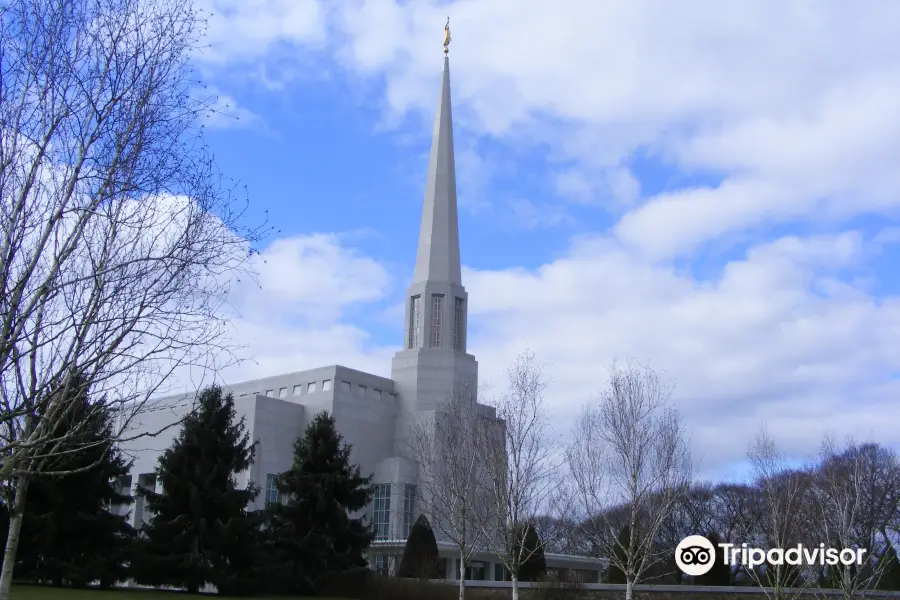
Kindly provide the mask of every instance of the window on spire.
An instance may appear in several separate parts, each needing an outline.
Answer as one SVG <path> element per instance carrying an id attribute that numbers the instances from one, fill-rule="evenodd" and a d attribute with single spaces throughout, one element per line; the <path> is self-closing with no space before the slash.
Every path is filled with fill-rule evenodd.
<path id="1" fill-rule="evenodd" d="M 421 296 L 414 296 L 411 298 L 410 313 L 409 339 L 408 346 L 410 349 L 417 348 L 419 344 L 421 321 Z"/>
<path id="2" fill-rule="evenodd" d="M 455 298 L 454 313 L 454 338 L 453 347 L 455 351 L 463 351 L 463 341 L 462 337 L 463 331 L 463 298 Z"/>
<path id="3" fill-rule="evenodd" d="M 432 295 L 432 316 L 431 339 L 431 347 L 441 347 L 442 310 L 443 302 L 443 295 Z"/>

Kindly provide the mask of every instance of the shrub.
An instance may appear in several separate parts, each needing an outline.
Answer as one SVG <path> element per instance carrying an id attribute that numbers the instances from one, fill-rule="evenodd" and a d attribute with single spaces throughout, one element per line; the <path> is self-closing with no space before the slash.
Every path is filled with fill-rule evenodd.
<path id="1" fill-rule="evenodd" d="M 627 525 L 621 529 L 617 538 L 617 542 L 613 551 L 614 559 L 610 564 L 607 573 L 607 582 L 613 584 L 626 584 L 626 575 L 620 566 L 627 562 L 627 554 L 625 549 L 629 547 L 630 529 Z"/>
<path id="2" fill-rule="evenodd" d="M 546 563 L 543 545 L 534 526 L 529 524 L 526 527 L 524 538 L 515 537 L 523 540 L 521 551 L 526 558 L 520 566 L 518 574 L 518 580 L 528 582 L 539 581 L 545 578 L 546 574 Z"/>
<path id="3" fill-rule="evenodd" d="M 886 561 L 881 574 L 878 584 L 878 589 L 895 591 L 900 590 L 900 563 L 898 559 L 896 551 L 892 544 L 888 543 L 881 560 Z"/>
<path id="4" fill-rule="evenodd" d="M 406 544 L 401 562 L 397 572 L 397 577 L 406 578 L 435 579 L 439 577 L 438 551 L 435 536 L 428 520 L 424 515 L 420 515 L 411 530 Z"/>

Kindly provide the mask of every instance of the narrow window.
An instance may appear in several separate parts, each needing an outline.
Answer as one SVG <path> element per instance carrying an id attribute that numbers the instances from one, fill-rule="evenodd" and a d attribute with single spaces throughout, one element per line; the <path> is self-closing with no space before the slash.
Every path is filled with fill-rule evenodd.
<path id="1" fill-rule="evenodd" d="M 302 385 L 295 385 L 293 388 L 293 394 L 294 396 L 299 395 L 302 393 Z"/>
<path id="2" fill-rule="evenodd" d="M 442 308 L 443 304 L 443 295 L 432 295 L 432 316 L 431 339 L 431 347 L 440 347 L 441 345 Z"/>
<path id="3" fill-rule="evenodd" d="M 382 398 L 382 391 L 374 388 L 372 390 L 374 398 L 377 400 L 381 400 Z"/>
<path id="4" fill-rule="evenodd" d="M 280 493 L 277 486 L 277 474 L 267 474 L 265 494 L 265 502 L 266 506 L 280 502 Z"/>
<path id="5" fill-rule="evenodd" d="M 267 389 L 265 395 L 268 397 L 276 397 L 274 396 L 275 392 L 274 389 L 269 389 L 268 391 Z"/>
<path id="6" fill-rule="evenodd" d="M 332 384 L 331 380 L 324 380 L 323 383 L 322 387 L 322 391 L 330 391 L 332 388 Z"/>
<path id="7" fill-rule="evenodd" d="M 351 383 L 347 381 L 341 381 L 341 388 L 343 392 L 351 392 Z"/>
<path id="8" fill-rule="evenodd" d="M 414 513 L 415 485 L 407 484 L 406 483 L 404 491 L 403 524 L 404 537 L 408 539 L 414 520 Z"/>
<path id="9" fill-rule="evenodd" d="M 287 389 L 286 387 L 282 387 L 279 391 L 279 398 L 283 398 L 287 396 Z"/>
<path id="10" fill-rule="evenodd" d="M 463 298 L 455 298 L 454 311 L 454 339 L 453 344 L 454 350 L 460 351 L 462 350 L 463 316 Z"/>
<path id="11" fill-rule="evenodd" d="M 420 296 L 415 296 L 411 298 L 410 319 L 409 348 L 411 349 L 419 347 L 420 330 L 421 322 L 420 314 L 421 310 L 420 302 L 421 298 Z"/>
<path id="12" fill-rule="evenodd" d="M 375 537 L 376 540 L 387 540 L 389 535 L 390 506 L 391 484 L 379 484 L 374 486 L 374 492 L 373 497 L 374 507 L 373 521 Z"/>
<path id="13" fill-rule="evenodd" d="M 311 382 L 313 383 L 309 383 L 307 389 L 307 393 L 312 393 L 316 392 L 316 382 Z"/>
<path id="14" fill-rule="evenodd" d="M 357 394 L 360 396 L 365 397 L 366 393 L 366 388 L 365 386 L 359 385 L 357 388 Z"/>

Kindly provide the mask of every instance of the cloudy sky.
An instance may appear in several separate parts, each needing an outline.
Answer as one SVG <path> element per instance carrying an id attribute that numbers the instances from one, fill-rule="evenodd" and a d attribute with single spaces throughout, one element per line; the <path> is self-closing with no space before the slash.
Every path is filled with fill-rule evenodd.
<path id="1" fill-rule="evenodd" d="M 251 360 L 223 375 L 232 381 L 336 363 L 385 375 L 401 342 L 403 293 L 412 275 L 430 135 L 439 82 L 444 21 L 451 16 L 451 62 L 464 282 L 470 294 L 470 348 L 480 362 L 481 378 L 501 386 L 505 367 L 527 347 L 546 364 L 553 420 L 563 433 L 580 407 L 600 391 L 611 359 L 636 359 L 668 373 L 704 474 L 717 477 L 738 471 L 749 440 L 764 420 L 784 450 L 797 456 L 812 455 L 825 431 L 897 445 L 900 440 L 900 116 L 900 3 L 880 1 L 717 1 L 461 0 L 453 2 L 377 0 L 204 0 L 210 12 L 208 46 L 196 62 L 221 111 L 209 121 L 209 140 L 224 172 L 247 185 L 256 218 L 266 214 L 278 231 L 264 245 L 258 286 L 238 290 L 236 330 Z"/>

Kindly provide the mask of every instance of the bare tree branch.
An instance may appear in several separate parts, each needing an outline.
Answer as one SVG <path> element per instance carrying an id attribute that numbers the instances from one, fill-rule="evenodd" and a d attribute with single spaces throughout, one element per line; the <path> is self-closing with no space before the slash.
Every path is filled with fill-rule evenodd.
<path id="1" fill-rule="evenodd" d="M 757 538 L 746 540 L 758 548 L 785 549 L 810 541 L 802 516 L 806 514 L 810 498 L 811 475 L 808 470 L 793 467 L 781 453 L 765 426 L 761 426 L 748 451 L 748 458 L 759 494 L 762 516 Z M 800 596 L 811 582 L 802 568 L 782 562 L 781 564 L 765 564 L 763 568 L 743 569 L 773 600 L 786 600 Z"/>
<path id="2" fill-rule="evenodd" d="M 885 560 L 878 560 L 887 548 L 886 530 L 896 509 L 898 464 L 893 453 L 872 444 L 858 445 L 849 439 L 843 450 L 839 450 L 832 436 L 827 435 L 823 441 L 810 495 L 811 525 L 821 540 L 836 549 L 861 549 L 866 552 L 865 562 L 862 566 L 840 564 L 829 568 L 829 572 L 821 574 L 826 584 L 835 587 L 848 599 L 876 588 L 887 565 Z M 873 481 L 871 476 L 874 472 L 889 475 L 880 481 Z"/>
<path id="3" fill-rule="evenodd" d="M 488 546 L 511 574 L 513 600 L 519 600 L 519 569 L 540 549 L 527 546 L 525 540 L 529 527 L 535 527 L 538 515 L 564 516 L 565 503 L 561 502 L 558 493 L 562 486 L 557 440 L 552 437 L 546 417 L 544 392 L 548 384 L 542 367 L 531 351 L 520 354 L 508 372 L 508 389 L 492 405 L 496 410 L 496 419 L 484 419 L 478 452 L 489 487 L 486 521 L 479 523 Z M 541 539 L 542 545 L 553 543 L 555 539 Z M 563 530 L 555 530 L 558 536 Z"/>
<path id="4" fill-rule="evenodd" d="M 235 196 L 205 148 L 199 123 L 210 105 L 193 92 L 196 82 L 188 62 L 203 32 L 203 19 L 188 0 L 13 0 L 4 4 L 0 18 L 0 462 L 0 480 L 12 513 L 0 585 L 0 600 L 7 600 L 27 484 L 31 477 L 69 474 L 60 458 L 89 449 L 79 445 L 86 422 L 101 411 L 111 416 L 114 427 L 106 446 L 153 434 L 138 427 L 138 416 L 163 407 L 158 398 L 172 374 L 181 369 L 211 370 L 235 360 L 233 344 L 227 339 L 227 292 L 235 274 L 247 274 L 247 260 L 262 231 L 243 227 L 243 203 Z M 82 419 L 73 419 L 72 394 L 89 390 L 93 408 Z"/>
<path id="5" fill-rule="evenodd" d="M 410 439 L 410 459 L 418 464 L 417 499 L 439 536 L 453 543 L 458 548 L 460 564 L 460 600 L 465 600 L 465 566 L 475 554 L 482 550 L 485 542 L 484 530 L 477 525 L 486 519 L 488 502 L 483 470 L 478 454 L 479 438 L 483 429 L 482 420 L 494 417 L 486 407 L 477 403 L 477 391 L 463 384 L 439 409 L 417 415 Z"/>
<path id="6" fill-rule="evenodd" d="M 581 521 L 584 534 L 590 538 L 595 556 L 607 559 L 611 566 L 621 569 L 626 578 L 626 600 L 633 599 L 633 586 L 640 581 L 647 568 L 659 559 L 655 545 L 659 530 L 674 510 L 679 499 L 688 487 L 692 474 L 692 463 L 679 414 L 670 405 L 672 388 L 652 369 L 631 364 L 623 366 L 613 364 L 610 368 L 609 388 L 601 395 L 599 406 L 585 408 L 575 430 L 572 443 L 568 450 L 568 461 L 582 512 Z M 627 539 L 619 540 L 622 524 L 628 527 Z M 617 512 L 622 513 L 623 520 L 612 518 Z M 609 511 L 614 507 L 621 507 L 622 511 Z"/>

